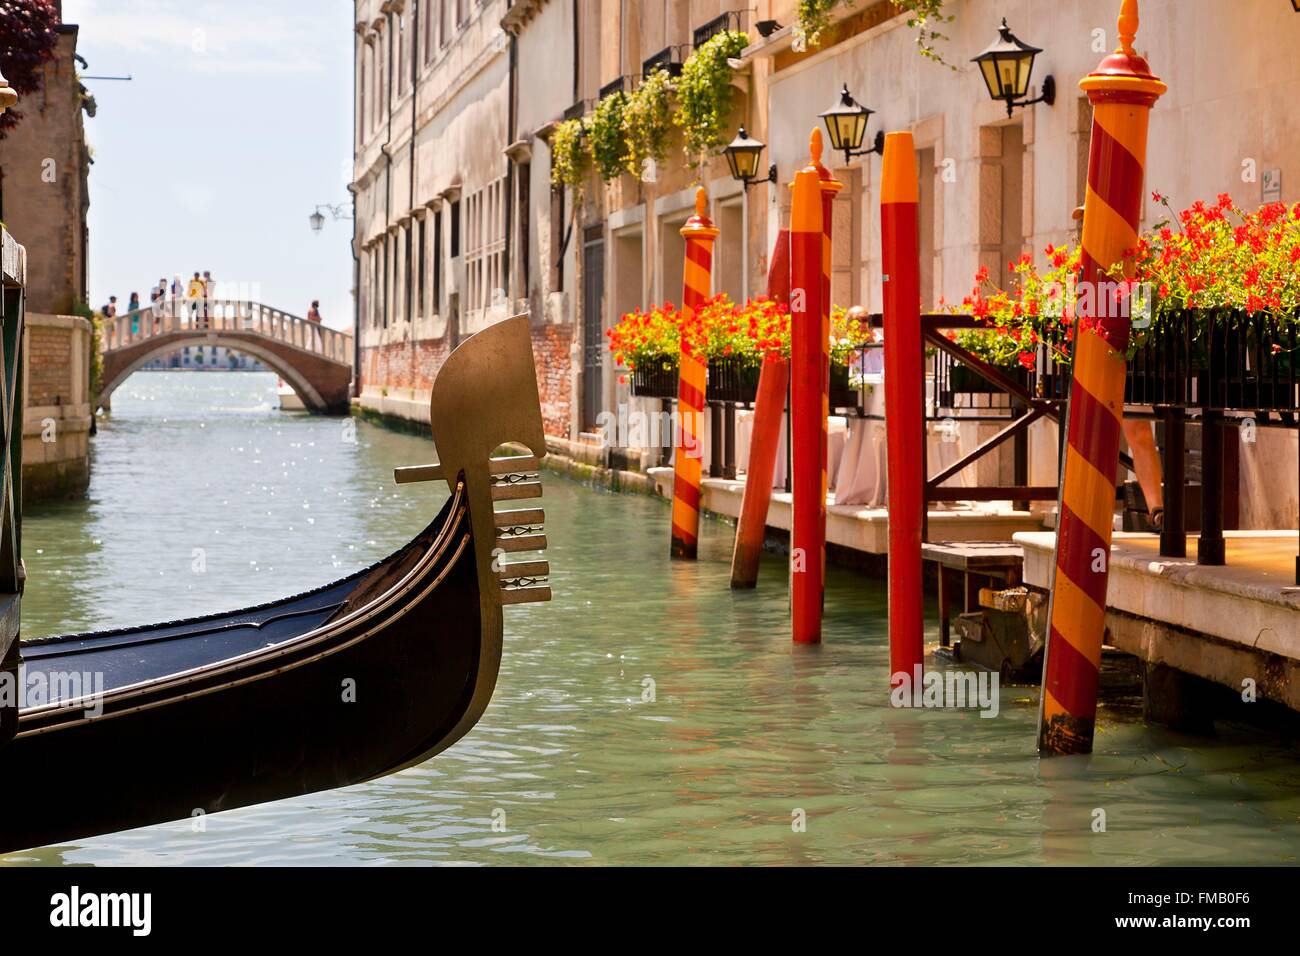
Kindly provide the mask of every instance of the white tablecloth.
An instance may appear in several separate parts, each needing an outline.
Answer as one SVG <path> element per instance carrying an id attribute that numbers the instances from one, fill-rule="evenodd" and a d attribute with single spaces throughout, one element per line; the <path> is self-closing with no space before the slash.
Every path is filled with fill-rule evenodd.
<path id="1" fill-rule="evenodd" d="M 828 420 L 828 481 L 833 489 L 850 435 L 850 423 L 843 416 L 831 416 Z M 737 467 L 743 472 L 747 471 L 752 437 L 754 412 L 750 410 L 738 410 L 737 415 L 736 444 Z M 785 445 L 786 433 L 786 417 L 783 413 L 772 487 L 784 488 L 787 462 Z"/>

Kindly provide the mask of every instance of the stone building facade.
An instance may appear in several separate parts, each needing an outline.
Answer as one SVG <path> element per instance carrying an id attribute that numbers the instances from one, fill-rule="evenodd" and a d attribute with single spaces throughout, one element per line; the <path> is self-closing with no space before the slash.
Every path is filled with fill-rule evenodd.
<path id="1" fill-rule="evenodd" d="M 463 337 L 528 306 L 528 293 L 516 266 L 520 259 L 507 237 L 528 234 L 519 224 L 528 193 L 527 168 L 508 152 L 518 103 L 512 81 L 513 43 L 500 24 L 509 7 L 505 0 L 358 0 L 356 7 L 355 249 L 358 257 L 358 390 L 361 407 L 404 418 L 427 421 L 430 386 L 442 361 Z M 545 313 L 532 310 L 539 350 L 567 362 L 566 332 L 547 326 Z M 559 393 L 551 394 L 552 373 L 542 376 L 551 427 L 567 430 L 567 376 L 561 371 Z"/>
<path id="2" fill-rule="evenodd" d="M 91 367 L 91 324 L 77 313 L 87 314 L 88 266 L 88 176 L 91 159 L 84 132 L 83 113 L 87 103 L 76 69 L 78 26 L 61 24 L 54 56 L 46 65 L 40 91 L 23 96 L 18 106 L 24 118 L 0 142 L 0 219 L 27 251 L 26 318 L 26 404 L 24 426 L 23 494 L 26 501 L 80 496 L 89 482 L 88 439 L 92 421 L 89 399 Z"/>
<path id="3" fill-rule="evenodd" d="M 359 67 L 358 207 L 362 265 L 362 401 L 426 414 L 428 381 L 457 336 L 515 308 L 532 313 L 548 433 L 576 443 L 601 413 L 630 402 L 625 376 L 605 349 L 604 333 L 627 309 L 681 296 L 682 241 L 677 231 L 692 211 L 694 185 L 708 189 L 710 214 L 721 231 L 715 249 L 714 288 L 741 299 L 764 290 L 768 251 L 790 211 L 787 184 L 808 159 L 809 134 L 844 86 L 871 110 L 866 143 L 880 130 L 911 130 L 921 166 L 922 304 L 960 300 L 982 266 L 1000 278 L 1009 260 L 1076 235 L 1073 210 L 1083 202 L 1091 115 L 1077 84 L 1117 42 L 1118 0 L 948 0 L 938 51 L 954 69 L 921 56 L 907 14 L 886 0 L 846 0 L 833 8 L 819 44 L 803 48 L 796 37 L 797 0 L 512 0 L 423 0 L 438 23 L 430 61 L 419 55 L 420 89 L 394 89 L 377 115 L 375 72 L 399 32 L 412 30 L 415 1 L 357 3 Z M 1300 115 L 1292 108 L 1300 85 L 1300 16 L 1279 0 L 1143 0 L 1138 44 L 1171 89 L 1152 113 L 1143 228 L 1165 213 L 1149 196 L 1157 188 L 1179 208 L 1227 191 L 1246 209 L 1271 199 L 1295 201 L 1300 173 Z M 550 136 L 561 119 L 591 111 L 605 92 L 636 85 L 656 58 L 680 62 L 715 28 L 746 30 L 751 43 L 732 64 L 735 93 L 728 124 L 768 144 L 759 169 L 776 164 L 779 182 L 742 188 L 719 156 L 697 171 L 685 162 L 678 137 L 652 176 L 621 175 L 607 185 L 592 177 L 580 194 L 551 188 Z M 845 157 L 828 149 L 823 160 L 845 186 L 835 203 L 832 300 L 880 309 L 879 155 Z M 1021 39 L 1040 47 L 1031 97 L 1049 73 L 1056 79 L 1056 99 L 1012 112 L 990 98 L 971 59 L 995 39 L 1003 16 Z M 1295 432 L 1272 432 L 1248 453 L 1277 464 L 1242 463 L 1246 472 L 1290 474 L 1262 523 L 1295 521 Z M 406 249 L 424 222 L 426 256 L 424 305 L 407 321 Z M 1031 484 L 1055 484 L 1055 426 L 1034 425 Z M 473 207 L 495 216 L 487 226 L 453 211 L 486 189 L 489 199 Z M 956 452 L 981 441 L 980 428 L 963 426 Z M 503 255 L 488 268 L 469 268 L 471 256 Z M 1226 64 L 1223 50 L 1250 51 Z M 405 164 L 416 157 L 414 187 Z M 426 237 L 432 221 L 442 246 Z M 442 23 L 464 23 L 444 34 Z"/>

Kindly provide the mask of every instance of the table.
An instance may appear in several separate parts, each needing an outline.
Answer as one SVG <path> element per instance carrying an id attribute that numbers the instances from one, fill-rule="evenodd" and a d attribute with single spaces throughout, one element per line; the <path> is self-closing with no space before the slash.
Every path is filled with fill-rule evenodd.
<path id="1" fill-rule="evenodd" d="M 963 585 L 963 612 L 971 612 L 978 604 L 978 587 L 981 580 L 995 582 L 1006 588 L 1019 586 L 1023 565 L 1023 551 L 1021 546 L 1010 542 L 992 541 L 973 541 L 969 542 L 927 542 L 922 544 L 922 560 L 937 563 L 941 647 L 950 647 L 950 605 L 948 591 L 949 577 L 961 573 Z"/>

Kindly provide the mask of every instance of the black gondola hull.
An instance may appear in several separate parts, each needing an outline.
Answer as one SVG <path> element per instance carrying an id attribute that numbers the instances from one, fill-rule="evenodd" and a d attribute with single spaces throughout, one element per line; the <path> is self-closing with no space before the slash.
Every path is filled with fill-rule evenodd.
<path id="1" fill-rule="evenodd" d="M 451 744 L 473 718 L 482 661 L 483 622 L 469 520 L 462 502 L 453 500 L 433 531 L 355 583 L 351 601 L 332 613 L 337 618 L 299 636 L 159 682 L 106 693 L 103 715 L 88 719 L 82 712 L 49 709 L 21 721 L 16 739 L 0 753 L 0 765 L 9 785 L 0 788 L 0 851 L 62 842 L 351 785 L 416 763 Z M 47 652 L 41 666 L 78 666 L 86 658 L 134 656 L 144 664 L 184 638 L 139 642 L 142 632 L 132 632 L 119 649 L 48 655 L 49 645 L 36 645 L 35 653 Z M 262 609 L 268 630 L 277 622 L 274 605 Z M 354 590 L 364 588 L 384 597 L 359 601 Z M 295 614 L 308 624 L 316 623 L 310 607 Z M 225 639 L 220 627 L 215 634 L 189 640 Z M 203 621 L 188 623 L 192 633 L 202 630 Z"/>

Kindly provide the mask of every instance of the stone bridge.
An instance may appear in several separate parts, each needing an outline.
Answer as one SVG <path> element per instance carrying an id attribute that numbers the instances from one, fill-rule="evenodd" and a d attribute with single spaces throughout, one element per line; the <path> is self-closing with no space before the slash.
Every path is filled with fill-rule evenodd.
<path id="1" fill-rule="evenodd" d="M 158 308 L 148 307 L 105 320 L 102 332 L 103 373 L 96 405 L 108 408 L 112 392 L 136 370 L 155 359 L 187 347 L 222 346 L 256 358 L 280 376 L 295 391 L 309 411 L 316 413 L 344 413 L 349 406 L 353 353 L 353 335 L 257 303 L 231 300 L 166 300 Z"/>

